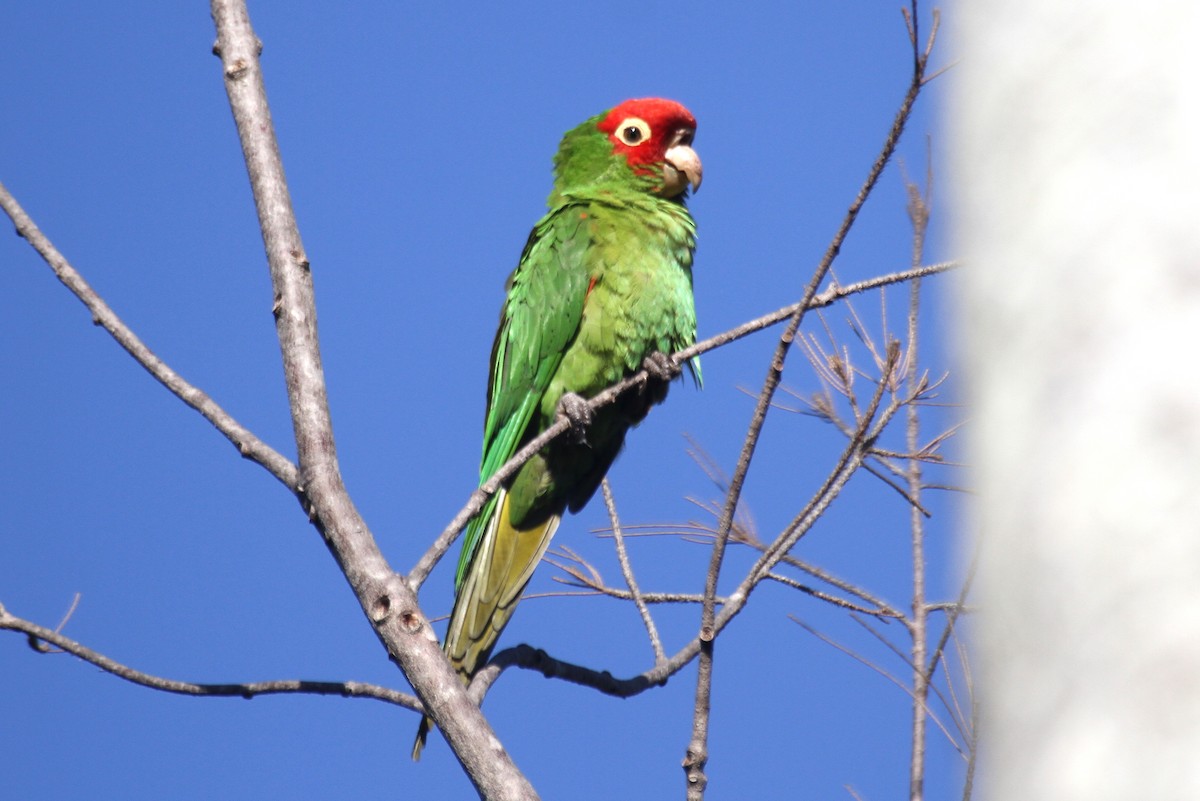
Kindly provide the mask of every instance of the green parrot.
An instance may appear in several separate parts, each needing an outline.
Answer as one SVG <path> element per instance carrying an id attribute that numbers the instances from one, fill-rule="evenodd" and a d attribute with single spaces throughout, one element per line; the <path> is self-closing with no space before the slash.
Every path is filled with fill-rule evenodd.
<path id="1" fill-rule="evenodd" d="M 665 398 L 667 383 L 680 372 L 664 356 L 694 344 L 696 326 L 691 273 L 696 227 L 685 203 L 688 188 L 700 188 L 702 165 L 691 145 L 697 125 L 692 113 L 674 101 L 651 98 L 628 100 L 565 133 L 554 160 L 554 186 L 548 200 L 549 212 L 536 224 L 507 283 L 507 294 L 492 351 L 480 475 L 481 483 L 563 413 L 574 429 L 531 458 L 485 505 L 468 526 L 455 578 L 456 598 L 443 648 L 465 683 L 483 666 L 566 511 L 577 512 L 590 500 L 623 445 L 626 431 Z M 583 401 L 646 366 L 653 377 L 647 388 L 591 413 Z M 433 721 L 424 717 L 412 752 L 418 760 Z M 697 359 L 686 364 L 698 386 L 701 378 Z"/>

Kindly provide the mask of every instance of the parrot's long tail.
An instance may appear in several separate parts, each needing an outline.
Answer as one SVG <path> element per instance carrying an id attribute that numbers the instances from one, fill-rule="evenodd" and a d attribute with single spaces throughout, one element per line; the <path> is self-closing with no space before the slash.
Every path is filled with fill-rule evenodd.
<path id="1" fill-rule="evenodd" d="M 538 525 L 525 529 L 517 529 L 510 524 L 507 492 L 500 490 L 493 514 L 477 546 L 469 568 L 458 590 L 443 648 L 465 684 L 469 683 L 476 670 L 487 662 L 494 644 L 513 613 L 524 589 L 546 550 L 561 520 L 561 515 L 553 515 Z M 433 721 L 426 715 L 420 724 L 412 754 L 414 761 L 419 759 Z"/>

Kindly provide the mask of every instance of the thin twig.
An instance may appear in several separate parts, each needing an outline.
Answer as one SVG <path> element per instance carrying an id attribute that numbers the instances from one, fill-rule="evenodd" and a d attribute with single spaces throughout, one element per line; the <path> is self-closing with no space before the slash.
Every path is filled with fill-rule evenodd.
<path id="1" fill-rule="evenodd" d="M 958 493 L 973 494 L 974 490 L 970 488 L 956 485 L 933 483 L 924 483 L 922 489 L 931 490 L 946 491 Z M 950 465 L 953 466 L 962 466 L 960 465 Z"/>
<path id="2" fill-rule="evenodd" d="M 760 578 L 788 553 L 835 499 L 851 476 L 863 463 L 872 444 L 902 406 L 902 402 L 894 401 L 880 414 L 879 408 L 886 386 L 881 381 L 864 413 L 859 429 L 852 438 L 825 482 L 809 502 L 759 558 L 742 585 L 748 594 L 754 585 L 746 583 Z M 893 366 L 898 355 L 898 348 L 892 342 L 889 364 Z"/>
<path id="3" fill-rule="evenodd" d="M 566 591 L 537 593 L 522 596 L 522 601 L 538 598 L 559 597 L 607 597 L 627 601 L 634 600 L 629 590 L 607 585 L 595 586 L 584 583 L 576 583 L 556 577 L 554 580 L 567 585 L 587 589 L 577 592 Z M 646 604 L 702 604 L 704 595 L 698 593 L 644 592 L 640 595 Z M 720 596 L 717 601 L 722 604 L 729 602 L 726 598 Z M 562 565 L 552 563 L 561 569 L 565 569 Z"/>
<path id="4" fill-rule="evenodd" d="M 968 740 L 969 758 L 964 782 L 963 801 L 969 801 L 972 795 L 974 774 L 977 761 L 979 737 L 979 700 L 974 690 L 972 678 L 967 657 L 966 650 L 954 634 L 954 638 L 961 661 L 962 671 L 970 705 L 970 722 Z"/>
<path id="5" fill-rule="evenodd" d="M 642 596 L 626 551 L 620 523 L 610 485 L 607 478 L 603 478 L 601 486 L 603 495 L 612 528 L 612 532 L 620 566 L 629 591 L 646 628 L 655 657 L 655 665 L 666 662 L 666 655 L 662 645 L 656 625 Z"/>
<path id="6" fill-rule="evenodd" d="M 943 667 L 943 673 L 949 698 L 949 704 L 945 697 L 939 693 L 939 697 L 950 712 L 958 730 L 969 745 L 970 737 L 971 722 L 963 712 L 958 693 L 956 690 L 948 662 L 943 653 L 939 658 L 939 662 Z"/>
<path id="7" fill-rule="evenodd" d="M 911 671 L 914 666 L 910 656 L 906 654 L 866 621 L 857 616 L 852 614 L 851 618 L 897 656 Z M 963 739 L 967 740 L 965 729 L 961 724 L 961 719 L 955 714 L 950 702 L 935 684 L 930 683 L 929 688 L 937 697 L 950 714 L 956 728 Z M 959 749 L 959 742 L 951 738 L 952 743 Z M 948 729 L 938 722 L 944 733 Z M 925 706 L 928 707 L 928 699 L 926 695 Z M 916 697 L 910 690 L 909 697 Z"/>
<path id="8" fill-rule="evenodd" d="M 927 670 L 927 677 L 931 680 L 936 667 L 936 663 L 942 654 L 950 637 L 953 633 L 959 616 L 964 612 L 966 597 L 969 593 L 976 573 L 978 553 L 976 549 L 970 563 L 956 602 L 950 605 L 944 627 L 933 650 Z"/>
<path id="9" fill-rule="evenodd" d="M 587 595 L 601 595 L 622 600 L 633 600 L 633 595 L 629 590 L 610 586 L 603 579 L 598 569 L 573 550 L 565 546 L 559 546 L 558 553 L 552 552 L 542 560 L 568 575 L 567 579 L 555 575 L 552 580 L 566 585 L 588 590 Z M 644 603 L 649 604 L 680 603 L 703 603 L 703 594 L 693 593 L 638 592 Z M 569 594 L 560 592 L 522 596 L 523 600 L 527 598 Z M 562 562 L 557 557 L 569 560 L 573 565 Z M 728 600 L 724 598 L 718 598 L 719 603 L 724 604 Z"/>
<path id="10" fill-rule="evenodd" d="M 854 596 L 881 611 L 883 616 L 904 621 L 904 615 L 890 604 L 869 591 L 847 580 L 832 574 L 826 570 L 786 554 L 780 561 Z"/>
<path id="11" fill-rule="evenodd" d="M 860 654 L 841 644 L 792 615 L 788 617 L 814 636 L 831 646 L 854 659 L 887 679 L 901 689 L 916 702 L 916 697 L 911 688 L 897 677 Z M 952 746 L 966 759 L 967 755 L 965 749 L 961 747 L 933 711 L 926 708 L 927 713 L 941 729 Z"/>
<path id="12" fill-rule="evenodd" d="M 866 621 L 857 615 L 851 614 L 850 619 L 863 628 L 895 655 L 908 667 L 911 669 L 912 665 L 911 657 L 890 641 L 879 631 L 874 628 Z"/>
<path id="13" fill-rule="evenodd" d="M 62 630 L 69 621 L 78 607 L 81 597 L 81 593 L 76 592 L 67 611 L 54 630 L 55 634 L 60 634 Z M 30 647 L 42 653 L 50 654 L 53 653 L 62 653 L 65 651 L 53 647 L 46 641 L 30 637 L 28 643 Z M 0 617 L 4 614 L 2 605 L 0 605 Z"/>
<path id="14" fill-rule="evenodd" d="M 865 613 L 904 621 L 904 615 L 893 606 L 867 590 L 845 579 L 835 576 L 826 570 L 799 559 L 789 554 L 785 554 L 778 562 L 794 568 L 849 594 L 853 595 L 872 607 L 854 607 Z M 700 544 L 710 544 L 715 533 L 713 529 L 696 522 L 685 525 L 678 525 L 671 527 L 649 526 L 626 526 L 626 536 L 653 536 L 672 535 L 679 536 L 686 542 L 694 542 Z M 768 548 L 764 543 L 749 537 L 743 537 L 736 540 L 738 544 L 750 547 L 762 553 Z M 844 602 L 831 596 L 829 600 L 839 606 L 847 606 Z M 629 535 L 629 529 L 649 529 Z M 823 598 L 825 593 L 813 592 L 814 597 Z M 778 581 L 777 574 L 772 574 L 765 577 Z M 787 579 L 781 583 L 792 585 L 792 579 Z M 808 592 L 806 588 L 798 586 L 796 588 Z M 939 604 L 932 604 L 930 608 L 936 608 Z"/>
<path id="15" fill-rule="evenodd" d="M 959 665 L 968 697 L 972 707 L 972 728 L 974 728 L 978 710 L 977 706 L 978 702 L 973 679 L 969 654 L 965 645 L 958 636 L 956 630 L 951 636 L 959 661 Z"/>
<path id="16" fill-rule="evenodd" d="M 485 668 L 479 671 L 473 679 L 469 691 L 470 698 L 479 703 L 504 669 L 514 666 L 537 671 L 547 678 L 556 678 L 595 689 L 607 695 L 620 698 L 631 697 L 663 683 L 670 674 L 659 669 L 626 679 L 616 679 L 607 671 L 598 671 L 550 657 L 545 651 L 522 644 L 497 653 Z"/>
<path id="17" fill-rule="evenodd" d="M 907 490 L 893 481 L 869 463 L 865 463 L 863 469 L 878 479 L 906 500 L 910 505 L 927 518 L 932 518 L 932 513 L 920 503 L 920 501 Z"/>
<path id="18" fill-rule="evenodd" d="M 815 589 L 791 578 L 774 572 L 768 572 L 763 578 L 777 582 L 811 596 L 827 602 L 838 607 L 874 617 L 898 619 L 902 617 L 901 613 L 891 610 L 879 608 L 868 608 Z"/>
<path id="19" fill-rule="evenodd" d="M 341 682 L 298 680 L 282 680 L 242 683 L 193 683 L 156 676 L 139 671 L 97 652 L 58 632 L 12 615 L 0 604 L 0 629 L 22 632 L 27 635 L 30 646 L 41 653 L 54 653 L 42 643 L 50 643 L 62 652 L 71 654 L 113 675 L 132 683 L 153 689 L 177 694 L 201 697 L 240 697 L 249 699 L 259 695 L 278 694 L 304 694 L 327 695 L 373 699 L 419 711 L 423 709 L 420 701 L 414 696 L 376 685 L 359 682 Z"/>
<path id="20" fill-rule="evenodd" d="M 43 259 L 61 283 L 84 304 L 92 315 L 93 323 L 105 329 L 128 354 L 170 392 L 204 417 L 236 447 L 242 456 L 261 465 L 291 491 L 298 491 L 298 468 L 288 459 L 274 450 L 239 423 L 205 393 L 184 379 L 161 359 L 130 329 L 58 250 L 4 186 L 0 183 L 0 205 L 15 225 L 17 233 L 26 240 Z"/>
<path id="21" fill-rule="evenodd" d="M 931 612 L 953 612 L 957 615 L 975 613 L 979 610 L 974 607 L 954 601 L 947 602 L 944 601 L 940 602 L 931 602 L 926 604 L 926 609 Z"/>

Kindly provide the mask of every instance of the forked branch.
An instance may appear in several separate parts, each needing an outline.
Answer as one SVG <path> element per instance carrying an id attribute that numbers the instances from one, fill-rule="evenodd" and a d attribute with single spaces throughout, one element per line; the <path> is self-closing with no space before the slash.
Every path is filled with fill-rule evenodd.
<path id="1" fill-rule="evenodd" d="M 317 334 L 316 309 L 310 266 L 301 243 L 268 105 L 259 56 L 261 46 L 252 29 L 244 0 L 212 0 L 212 13 L 217 31 L 216 52 L 221 59 L 226 90 L 242 147 L 262 231 L 275 297 L 276 320 L 301 474 L 300 494 L 311 520 L 324 537 L 379 638 L 410 681 L 483 798 L 528 801 L 538 796 L 505 751 L 478 707 L 470 699 L 439 648 L 434 633 L 418 607 L 413 589 L 390 568 L 343 484 L 337 460 Z"/>
<path id="2" fill-rule="evenodd" d="M 895 150 L 923 85 L 926 66 L 934 39 L 932 33 L 924 52 L 920 48 L 916 27 L 917 3 L 913 0 L 910 15 L 906 15 L 913 52 L 913 71 L 911 81 L 880 152 L 824 255 L 811 276 L 802 298 L 790 318 L 771 359 L 718 522 L 705 588 L 706 600 L 702 610 L 699 637 L 706 645 L 701 649 L 694 711 L 692 737 L 683 761 L 687 785 L 687 801 L 702 801 L 706 784 L 707 742 L 712 681 L 713 639 L 715 635 L 715 595 L 729 534 L 745 480 L 775 393 L 780 383 L 785 363 L 802 321 L 866 201 Z M 730 612 L 730 607 L 724 607 L 721 615 Z M 885 382 L 880 381 L 880 393 Z"/>

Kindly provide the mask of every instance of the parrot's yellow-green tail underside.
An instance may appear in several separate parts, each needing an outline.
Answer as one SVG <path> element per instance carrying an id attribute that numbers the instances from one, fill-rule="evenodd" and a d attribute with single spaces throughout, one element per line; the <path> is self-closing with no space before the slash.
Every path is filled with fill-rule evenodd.
<path id="1" fill-rule="evenodd" d="M 524 589 L 546 550 L 561 520 L 561 516 L 551 516 L 542 523 L 523 530 L 514 528 L 510 521 L 507 493 L 502 489 L 498 495 L 495 512 L 485 531 L 471 566 L 459 589 L 443 648 L 465 684 L 486 661 L 500 633 L 513 613 Z M 433 722 L 427 715 L 421 723 L 412 753 L 413 760 L 419 759 Z"/>

